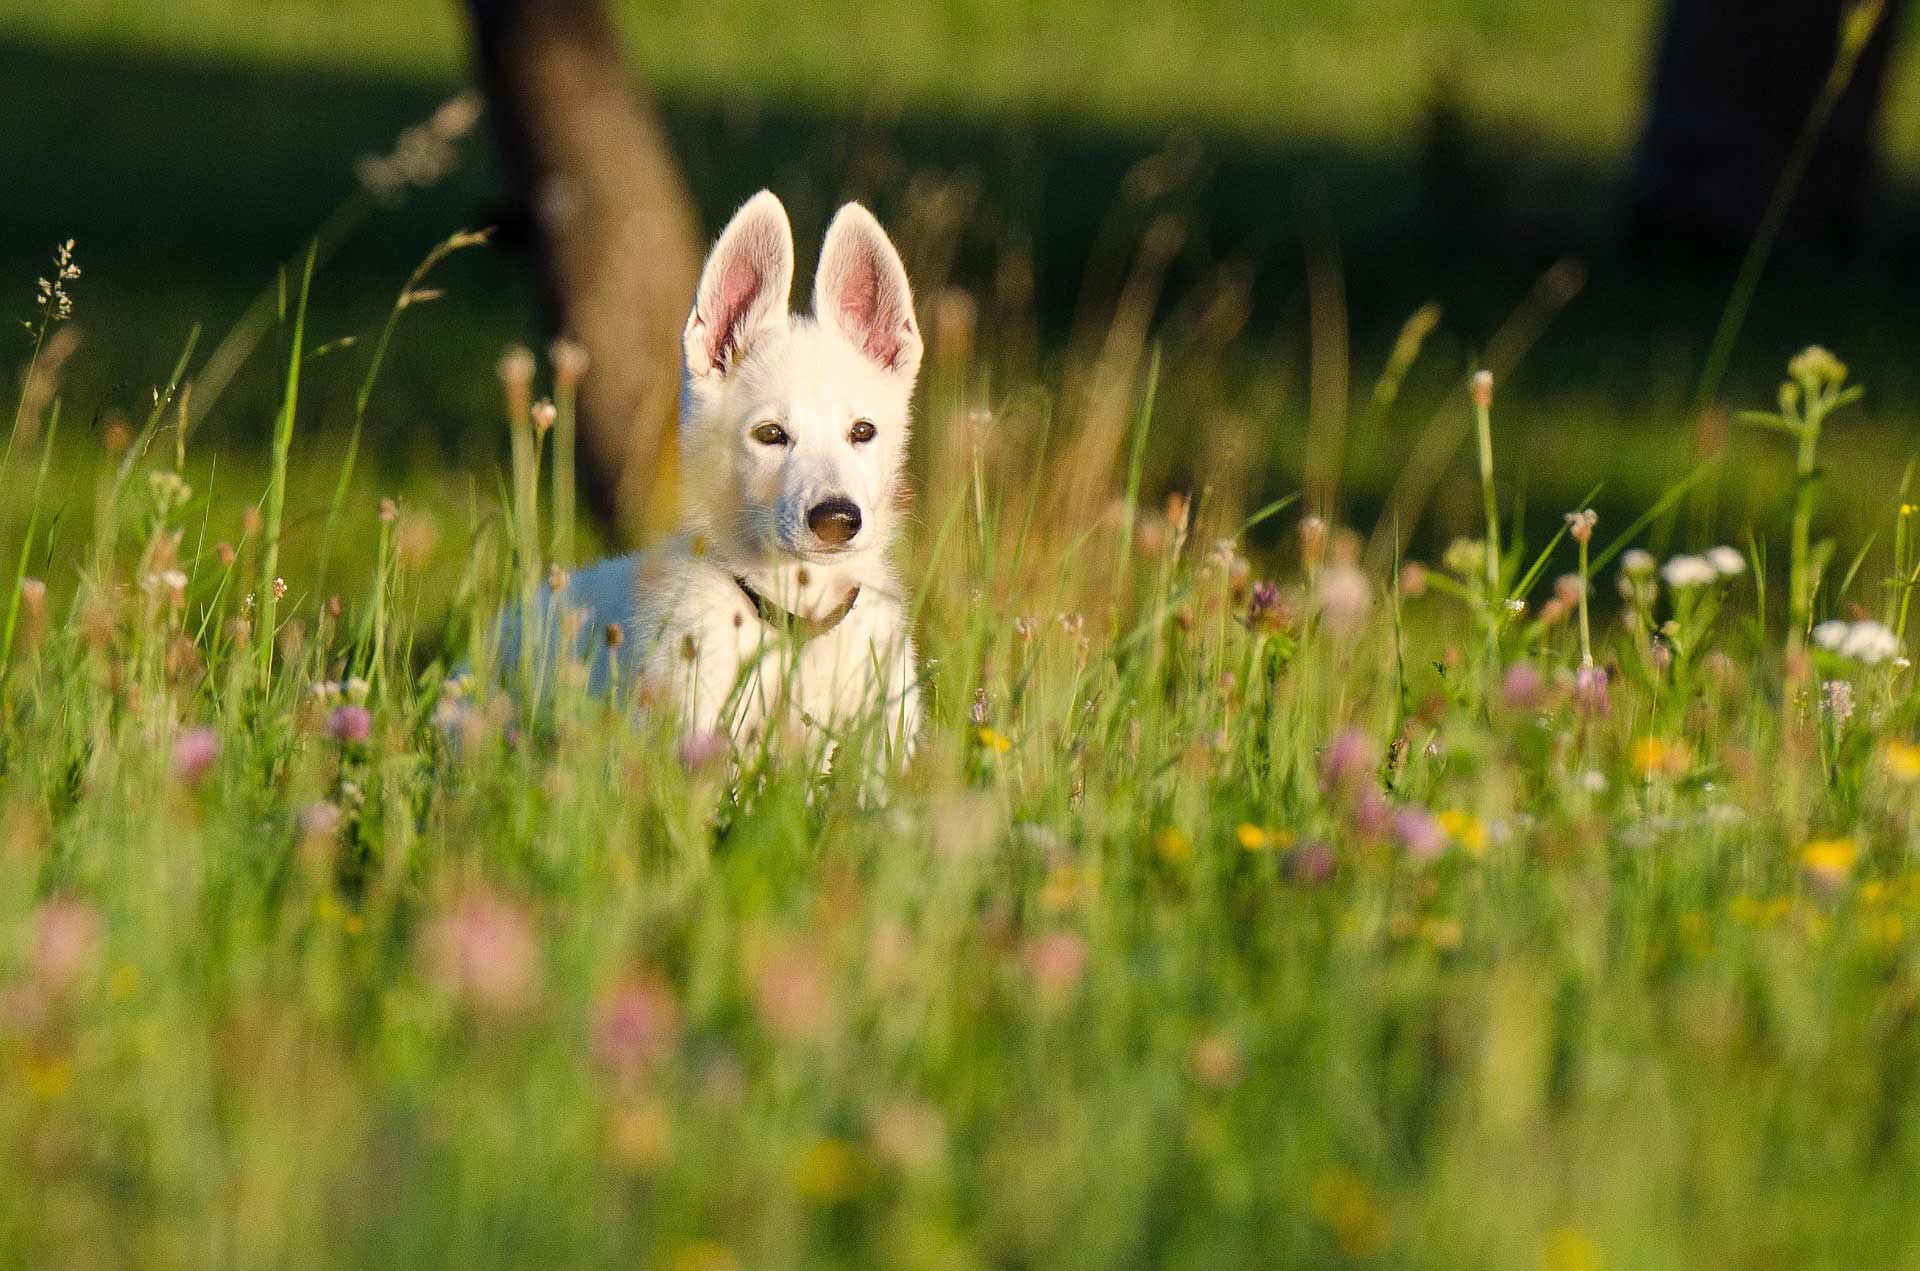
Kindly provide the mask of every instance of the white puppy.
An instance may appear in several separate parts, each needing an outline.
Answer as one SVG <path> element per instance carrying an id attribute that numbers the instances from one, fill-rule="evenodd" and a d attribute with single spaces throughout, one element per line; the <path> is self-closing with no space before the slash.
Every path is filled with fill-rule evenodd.
<path id="1" fill-rule="evenodd" d="M 910 749 L 917 725 L 916 658 L 891 550 L 899 523 L 911 398 L 923 349 L 904 266 L 877 220 L 857 203 L 843 206 L 827 231 L 814 283 L 812 317 L 788 313 L 795 258 L 789 221 L 780 200 L 763 190 L 736 212 L 706 262 L 684 334 L 685 377 L 680 424 L 684 521 L 680 534 L 652 551 L 600 563 L 575 573 L 561 597 L 561 610 L 581 619 L 579 648 L 601 688 L 616 676 L 638 680 L 643 692 L 673 703 L 689 733 L 725 733 L 741 745 L 772 736 L 837 738 L 847 726 L 872 720 L 896 758 Z M 510 666 L 516 640 L 509 631 L 503 664 Z M 620 628 L 617 647 L 606 638 L 609 625 Z"/>

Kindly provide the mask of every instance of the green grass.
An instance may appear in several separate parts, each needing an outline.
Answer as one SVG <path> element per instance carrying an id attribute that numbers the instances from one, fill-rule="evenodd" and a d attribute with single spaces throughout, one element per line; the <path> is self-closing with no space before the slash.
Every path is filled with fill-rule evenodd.
<path id="1" fill-rule="evenodd" d="M 411 490 L 391 528 L 378 519 L 386 461 L 350 484 L 332 556 L 337 612 L 311 579 L 340 460 L 312 399 L 362 382 L 366 346 L 301 359 L 284 472 L 217 432 L 176 440 L 164 401 L 116 499 L 120 454 L 64 437 L 47 490 L 14 505 L 35 520 L 19 639 L 0 684 L 0 1251 L 21 1265 L 376 1266 L 1901 1266 L 1915 1261 L 1920 943 L 1920 686 L 1905 662 L 1795 653 L 1782 622 L 1783 444 L 1756 431 L 1728 443 L 1758 509 L 1720 508 L 1771 561 L 1675 591 L 1623 556 L 1595 577 L 1597 689 L 1580 688 L 1568 542 L 1505 544 L 1494 590 L 1467 543 L 1429 570 L 1362 567 L 1352 535 L 1259 506 L 1277 474 L 1230 460 L 1259 443 L 1205 387 L 1235 366 L 1172 323 L 1148 374 L 1066 363 L 1007 380 L 1021 352 L 986 341 L 961 358 L 936 323 L 914 466 L 919 497 L 905 553 L 924 656 L 927 726 L 910 766 L 879 786 L 861 776 L 858 720 L 831 774 L 804 748 L 703 757 L 656 704 L 588 699 L 564 664 L 544 694 L 495 683 L 485 636 L 514 585 L 499 487 L 484 464 Z M 1909 512 L 1851 491 L 1816 506 L 1812 546 L 1838 535 L 1813 615 L 1894 614 L 1917 559 Z M 277 658 L 262 659 L 260 505 L 271 484 L 287 491 Z M 1499 502 L 1518 502 L 1529 430 L 1494 409 Z M 389 370 L 440 356 L 430 305 L 403 315 Z M 1152 499 L 1099 513 L 1117 492 L 1172 484 L 1201 495 L 1187 532 Z M 1138 422 L 1162 453 L 1142 472 L 1084 437 Z M 1642 482 L 1602 506 L 1602 549 L 1658 496 Z M 1852 477 L 1860 410 L 1828 422 L 1822 459 Z M 1480 518 L 1480 486 L 1445 476 L 1438 523 Z M 28 491 L 45 431 L 28 431 L 0 478 Z M 1619 463 L 1597 447 L 1554 451 L 1564 481 Z M 1430 348 L 1407 383 L 1415 397 L 1455 378 Z M 970 416 L 989 373 L 1006 388 L 984 429 Z M 1117 392 L 1117 417 L 1066 387 L 1088 379 Z M 261 356 L 287 368 L 292 306 Z M 272 394 L 227 425 L 268 428 Z"/>

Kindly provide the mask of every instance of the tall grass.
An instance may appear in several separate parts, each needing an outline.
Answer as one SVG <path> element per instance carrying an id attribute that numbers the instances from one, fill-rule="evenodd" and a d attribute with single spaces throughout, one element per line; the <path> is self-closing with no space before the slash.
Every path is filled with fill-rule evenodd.
<path id="1" fill-rule="evenodd" d="M 1812 483 L 1790 525 L 1790 637 L 1773 638 L 1757 550 L 1647 557 L 1638 536 L 1691 488 L 1684 480 L 1591 552 L 1589 519 L 1534 547 L 1516 516 L 1501 543 L 1490 423 L 1477 430 L 1488 533 L 1429 564 L 1400 558 L 1375 573 L 1331 502 L 1295 520 L 1291 502 L 1157 489 L 1142 460 L 1148 430 L 1197 437 L 1208 424 L 1160 354 L 1105 358 L 1115 383 L 1080 365 L 986 404 L 982 368 L 932 338 L 916 531 L 905 546 L 928 716 L 918 755 L 881 789 L 801 748 L 689 745 L 646 682 L 594 699 L 571 649 L 487 674 L 489 633 L 570 551 L 559 485 L 542 519 L 530 362 L 506 367 L 513 472 L 461 527 L 451 571 L 397 506 L 361 506 L 344 471 L 300 482 L 301 282 L 288 307 L 288 374 L 263 491 L 230 474 L 196 492 L 148 446 L 176 387 L 97 483 L 97 552 L 84 588 L 26 576 L 64 507 L 36 480 L 0 695 L 0 1247 L 21 1264 L 373 1266 L 1902 1265 L 1920 1258 L 1920 1221 L 1906 1200 L 1920 1160 L 1920 945 L 1920 695 L 1896 634 L 1851 607 L 1883 590 L 1871 567 L 1828 575 Z M 298 579 L 272 594 L 302 523 L 374 546 L 340 609 Z M 257 544 L 188 547 L 261 504 Z M 1823 426 L 1848 389 L 1810 353 L 1789 378 L 1818 375 Z M 1884 584 L 1903 601 L 1915 568 L 1903 530 Z M 851 757 L 882 732 L 876 719 L 839 740 Z M 372 345 L 356 420 L 389 345 Z"/>

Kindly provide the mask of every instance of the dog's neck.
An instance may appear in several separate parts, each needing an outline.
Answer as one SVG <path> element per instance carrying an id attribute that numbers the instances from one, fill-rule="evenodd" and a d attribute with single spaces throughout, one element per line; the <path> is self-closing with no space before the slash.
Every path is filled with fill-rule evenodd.
<path id="1" fill-rule="evenodd" d="M 813 562 L 782 560 L 737 565 L 730 571 L 769 603 L 807 622 L 822 622 L 843 609 L 850 594 L 859 589 L 882 582 L 885 555 L 871 549 L 845 561 Z"/>

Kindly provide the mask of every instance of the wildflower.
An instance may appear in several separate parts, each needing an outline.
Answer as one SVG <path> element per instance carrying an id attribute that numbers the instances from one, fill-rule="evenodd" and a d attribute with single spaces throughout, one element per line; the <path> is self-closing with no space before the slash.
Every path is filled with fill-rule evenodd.
<path id="1" fill-rule="evenodd" d="M 393 524 L 398 518 L 398 509 L 396 501 L 390 497 L 383 497 L 380 501 L 378 508 L 378 518 L 382 524 Z"/>
<path id="2" fill-rule="evenodd" d="M 1855 840 L 1844 836 L 1813 840 L 1801 852 L 1801 865 L 1813 882 L 1832 889 L 1844 883 L 1850 875 L 1859 855 L 1859 846 Z"/>
<path id="3" fill-rule="evenodd" d="M 1042 998 L 1055 1004 L 1063 1001 L 1078 985 L 1084 974 L 1089 956 L 1088 946 L 1084 938 L 1072 932 L 1053 932 L 1032 943 L 1026 951 L 1027 970 Z"/>
<path id="4" fill-rule="evenodd" d="M 1285 829 L 1270 830 L 1250 822 L 1242 822 L 1236 827 L 1235 840 L 1244 851 L 1257 852 L 1275 848 L 1286 848 L 1293 842 L 1293 835 Z"/>
<path id="5" fill-rule="evenodd" d="M 990 727 L 982 726 L 977 730 L 976 739 L 983 749 L 999 754 L 1006 754 L 1012 747 L 1012 742 L 1010 738 Z"/>
<path id="6" fill-rule="evenodd" d="M 1661 570 L 1662 577 L 1668 585 L 1676 590 L 1685 590 L 1709 585 L 1717 579 L 1718 573 L 1715 568 L 1706 558 L 1695 555 L 1679 555 L 1670 559 Z"/>
<path id="7" fill-rule="evenodd" d="M 1493 399 L 1494 379 L 1491 370 L 1481 369 L 1474 373 L 1470 381 L 1470 386 L 1473 403 L 1476 408 L 1484 410 L 1491 407 Z"/>
<path id="8" fill-rule="evenodd" d="M 572 390 L 577 385 L 587 371 L 590 359 L 586 348 L 573 340 L 562 337 L 554 340 L 549 347 L 549 357 L 554 369 L 556 387 L 562 391 Z"/>
<path id="9" fill-rule="evenodd" d="M 678 748 L 678 758 L 684 770 L 691 772 L 701 771 L 713 765 L 728 754 L 731 744 L 727 734 L 717 731 L 691 733 L 681 741 Z"/>
<path id="10" fill-rule="evenodd" d="M 288 585 L 282 577 L 275 577 L 271 584 L 271 590 L 273 597 L 276 601 L 284 599 L 288 591 Z"/>
<path id="11" fill-rule="evenodd" d="M 1876 621 L 1865 620 L 1853 623 L 1839 650 L 1843 655 L 1869 665 L 1875 665 L 1887 660 L 1899 651 L 1898 637 L 1887 627 Z"/>
<path id="12" fill-rule="evenodd" d="M 1539 706 L 1545 694 L 1546 684 L 1545 677 L 1533 663 L 1521 660 L 1509 667 L 1502 679 L 1501 698 L 1507 708 L 1517 711 L 1531 711 Z"/>
<path id="13" fill-rule="evenodd" d="M 231 543 L 224 540 L 216 542 L 215 549 L 216 560 L 223 569 L 229 569 L 234 565 L 237 558 L 237 551 Z"/>
<path id="14" fill-rule="evenodd" d="M 837 1138 L 824 1138 L 813 1143 L 800 1153 L 794 1167 L 793 1179 L 796 1190 L 805 1197 L 820 1203 L 831 1204 L 845 1200 L 857 1190 L 860 1172 L 858 1155 L 851 1145 Z"/>
<path id="15" fill-rule="evenodd" d="M 1410 806 L 1401 810 L 1394 818 L 1394 833 L 1409 857 L 1419 861 L 1436 859 L 1444 850 L 1449 834 L 1439 821 L 1424 809 Z"/>
<path id="16" fill-rule="evenodd" d="M 329 802 L 320 802 L 309 805 L 301 810 L 298 816 L 298 824 L 303 839 L 311 843 L 324 843 L 332 839 L 345 818 L 339 806 Z"/>
<path id="17" fill-rule="evenodd" d="M 550 400 L 542 399 L 531 407 L 530 416 L 536 434 L 543 435 L 551 429 L 557 418 L 557 408 Z"/>
<path id="18" fill-rule="evenodd" d="M 1844 381 L 1848 373 L 1847 366 L 1823 346 L 1812 345 L 1795 355 L 1789 362 L 1789 375 L 1799 384 L 1816 388 L 1837 386 Z"/>
<path id="19" fill-rule="evenodd" d="M 354 676 L 348 678 L 341 686 L 346 700 L 356 704 L 366 702 L 370 695 L 370 683 L 362 677 Z"/>
<path id="20" fill-rule="evenodd" d="M 1333 738 L 1322 755 L 1321 773 L 1323 789 L 1329 792 L 1349 792 L 1380 765 L 1379 747 L 1372 737 L 1362 729 L 1350 727 L 1343 730 Z"/>
<path id="21" fill-rule="evenodd" d="M 84 902 L 72 899 L 57 899 L 44 904 L 33 913 L 27 960 L 37 984 L 52 995 L 61 995 L 77 985 L 95 960 L 100 942 L 101 921 L 96 910 Z"/>
<path id="22" fill-rule="evenodd" d="M 1850 624 L 1840 620 L 1828 620 L 1816 625 L 1811 632 L 1813 642 L 1819 647 L 1837 652 L 1845 641 L 1851 629 Z"/>
<path id="23" fill-rule="evenodd" d="M 159 576 L 159 581 L 166 589 L 173 603 L 178 604 L 183 602 L 189 581 L 188 576 L 179 568 L 172 568 L 162 572 Z"/>
<path id="24" fill-rule="evenodd" d="M 191 486 L 177 473 L 166 469 L 159 469 L 149 473 L 149 486 L 157 509 L 163 515 L 189 502 L 192 496 Z"/>
<path id="25" fill-rule="evenodd" d="M 1645 779 L 1663 778 L 1674 779 L 1685 775 L 1692 765 L 1692 753 L 1686 742 L 1646 735 L 1638 740 L 1632 746 L 1631 759 L 1634 769 Z"/>
<path id="26" fill-rule="evenodd" d="M 1247 624 L 1255 633 L 1264 635 L 1278 633 L 1286 625 L 1280 590 L 1273 581 L 1260 581 L 1253 586 L 1248 603 Z"/>
<path id="27" fill-rule="evenodd" d="M 1448 809 L 1438 814 L 1437 823 L 1450 841 L 1458 845 L 1470 856 L 1478 858 L 1486 854 L 1489 843 L 1489 836 L 1485 824 L 1471 813 L 1457 809 Z"/>
<path id="28" fill-rule="evenodd" d="M 1417 562 L 1407 562 L 1402 566 L 1399 576 L 1399 590 L 1404 598 L 1417 598 L 1424 595 L 1428 587 L 1429 577 L 1427 568 Z"/>
<path id="29" fill-rule="evenodd" d="M 1622 573 L 1631 578 L 1643 579 L 1652 576 L 1658 564 L 1652 554 L 1642 549 L 1634 548 L 1622 553 L 1620 569 Z"/>
<path id="30" fill-rule="evenodd" d="M 664 1061 L 677 1046 L 680 1034 L 680 1008 L 669 988 L 654 976 L 636 973 L 623 978 L 604 993 L 594 1007 L 592 1030 L 593 1054 L 602 1065 L 617 1073 L 629 1074 Z"/>
<path id="31" fill-rule="evenodd" d="M 1304 844 L 1292 853 L 1287 862 L 1287 873 L 1292 880 L 1305 886 L 1318 886 L 1332 878 L 1337 868 L 1337 862 L 1330 846 L 1322 840 L 1314 840 Z"/>
<path id="32" fill-rule="evenodd" d="M 1844 729 L 1854 712 L 1854 695 L 1852 682 L 1844 680 L 1828 680 L 1823 683 L 1823 703 L 1833 721 L 1836 731 Z"/>
<path id="33" fill-rule="evenodd" d="M 426 926 L 421 942 L 428 978 L 442 990 L 486 1014 L 500 1016 L 515 1013 L 531 1005 L 538 991 L 538 948 L 531 918 L 522 907 L 491 891 L 478 888 L 458 898 Z"/>
<path id="34" fill-rule="evenodd" d="M 1559 1227 L 1548 1233 L 1541 1248 L 1538 1262 L 1540 1271 L 1601 1271 L 1603 1263 L 1599 1250 L 1592 1240 L 1573 1228 Z"/>
<path id="35" fill-rule="evenodd" d="M 1730 546 L 1720 545 L 1709 549 L 1705 554 L 1706 560 L 1720 576 L 1729 578 L 1739 576 L 1745 572 L 1747 565 L 1745 557 L 1738 551 Z"/>
<path id="36" fill-rule="evenodd" d="M 1894 738 L 1884 742 L 1880 749 L 1880 762 L 1882 770 L 1894 781 L 1904 784 L 1920 783 L 1920 746 L 1909 740 Z"/>
<path id="37" fill-rule="evenodd" d="M 171 755 L 173 772 L 180 781 L 188 785 L 197 785 L 217 761 L 220 750 L 219 735 L 209 728 L 199 727 L 184 732 L 176 739 Z"/>
<path id="38" fill-rule="evenodd" d="M 1485 545 L 1482 540 L 1460 537 L 1453 540 L 1442 554 L 1442 565 L 1449 572 L 1466 581 L 1473 582 L 1485 574 Z"/>
<path id="39" fill-rule="evenodd" d="M 1327 568 L 1317 578 L 1317 601 L 1330 630 L 1337 635 L 1352 634 L 1364 620 L 1372 604 L 1371 588 L 1363 573 L 1353 564 L 1341 564 Z"/>
<path id="40" fill-rule="evenodd" d="M 809 944 L 786 939 L 761 961 L 753 983 L 755 1005 L 763 1026 L 775 1037 L 789 1042 L 816 1039 L 825 1033 L 833 1012 L 828 969 L 817 950 Z"/>
<path id="41" fill-rule="evenodd" d="M 344 744 L 360 745 L 369 741 L 372 729 L 372 715 L 365 706 L 354 703 L 339 706 L 331 715 L 328 726 L 329 732 L 335 740 Z"/>
<path id="42" fill-rule="evenodd" d="M 1352 1171 L 1342 1167 L 1322 1171 L 1313 1181 L 1310 1202 L 1313 1214 L 1330 1229 L 1343 1255 L 1353 1259 L 1371 1258 L 1381 1253 L 1386 1247 L 1388 1232 L 1387 1218 L 1365 1181 Z"/>
<path id="43" fill-rule="evenodd" d="M 923 1102 L 909 1099 L 897 1099 L 884 1104 L 874 1117 L 869 1136 L 873 1151 L 884 1160 L 899 1168 L 911 1171 L 923 1169 L 937 1162 L 947 1152 L 947 1128 L 939 1110 Z"/>
<path id="44" fill-rule="evenodd" d="M 1190 836 L 1178 827 L 1169 826 L 1164 828 L 1155 836 L 1154 845 L 1156 852 L 1162 859 L 1174 864 L 1183 863 L 1192 856 L 1192 841 Z"/>
<path id="45" fill-rule="evenodd" d="M 1243 1075 L 1244 1065 L 1240 1051 L 1231 1038 L 1219 1033 L 1211 1033 L 1195 1039 L 1188 1048 L 1187 1063 L 1189 1071 L 1200 1084 L 1213 1089 L 1224 1089 L 1238 1084 Z"/>

